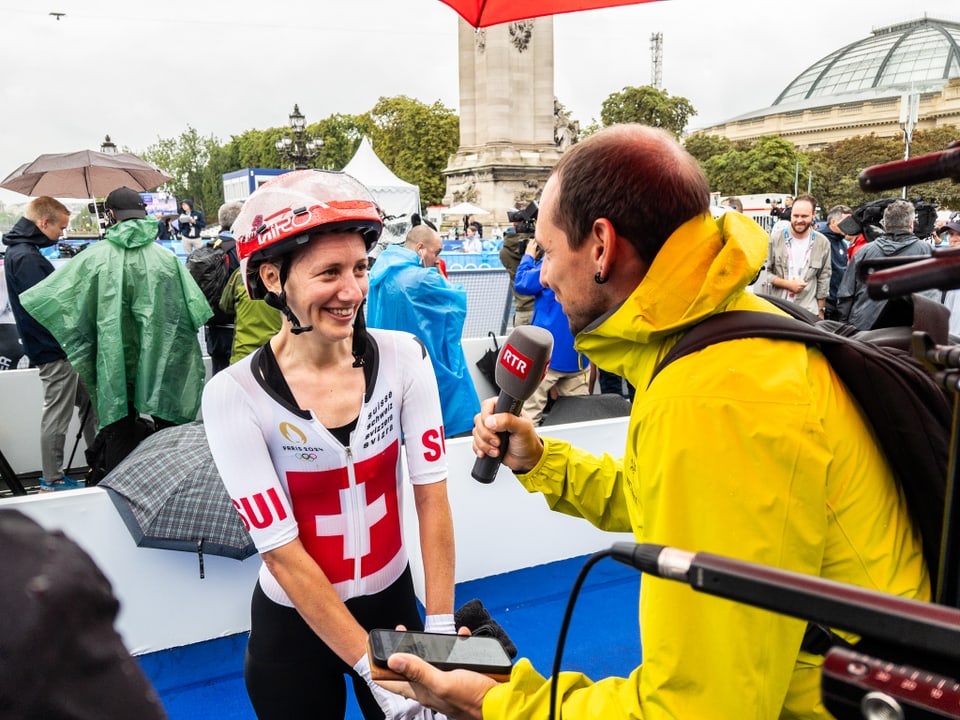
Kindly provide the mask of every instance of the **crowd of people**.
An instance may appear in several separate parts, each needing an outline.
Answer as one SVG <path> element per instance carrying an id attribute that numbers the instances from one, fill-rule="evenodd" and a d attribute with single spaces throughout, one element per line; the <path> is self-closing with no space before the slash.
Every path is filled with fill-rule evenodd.
<path id="1" fill-rule="evenodd" d="M 804 194 L 795 199 L 789 197 L 786 209 L 779 212 L 769 235 L 769 250 L 760 291 L 791 302 L 820 318 L 848 323 L 858 330 L 871 330 L 883 322 L 882 314 L 888 300 L 870 298 L 861 264 L 878 259 L 900 257 L 929 257 L 937 245 L 957 245 L 956 230 L 960 228 L 960 220 L 942 221 L 928 228 L 922 228 L 915 205 L 907 200 L 891 198 L 882 202 L 882 213 L 877 224 L 863 223 L 855 219 L 855 211 L 842 203 L 828 209 L 823 220 L 817 221 L 818 205 L 815 196 Z M 921 295 L 946 303 L 953 295 L 935 289 L 922 291 Z M 736 198 L 729 198 L 723 203 L 734 210 Z"/>
<path id="2" fill-rule="evenodd" d="M 447 497 L 446 437 L 470 433 L 476 457 L 496 457 L 529 492 L 542 494 L 551 509 L 643 542 L 714 553 L 924 601 L 932 596 L 920 538 L 886 458 L 858 405 L 816 346 L 758 337 L 716 344 L 677 360 L 654 378 L 654 367 L 685 332 L 707 317 L 730 311 L 783 312 L 749 289 L 764 267 L 770 292 L 815 314 L 870 328 L 883 309 L 856 277 L 857 264 L 873 256 L 929 255 L 931 245 L 914 234 L 914 206 L 900 199 L 885 206 L 881 235 L 848 257 L 858 238 L 846 231 L 851 208 L 836 205 L 818 226 L 816 198 L 791 197 L 768 234 L 731 197 L 720 220 L 711 215 L 708 183 L 696 161 L 667 131 L 622 124 L 597 132 L 565 152 L 543 189 L 535 235 L 505 234 L 503 248 L 517 303 L 514 325 L 537 324 L 555 336 L 550 368 L 522 414 L 496 413 L 494 399 L 478 399 L 460 341 L 466 310 L 466 292 L 440 272 L 441 236 L 426 222 L 371 261 L 368 256 L 383 231 L 382 216 L 368 190 L 346 174 L 309 170 L 288 172 L 258 189 L 243 205 L 220 208 L 221 237 L 236 259 L 219 301 L 220 319 L 177 257 L 154 242 L 158 232 L 136 191 L 120 187 L 107 196 L 107 236 L 53 273 L 38 251 L 60 236 L 70 213 L 52 198 L 37 198 L 4 241 L 16 320 L 44 385 L 44 484 L 68 486 L 62 467 L 64 419 L 89 404 L 91 421 L 108 443 L 107 471 L 136 444 L 141 415 L 161 426 L 195 420 L 201 404 L 210 450 L 228 492 L 264 561 L 251 600 L 251 628 L 244 669 L 247 692 L 259 718 L 343 717 L 349 680 L 365 718 L 539 718 L 547 715 L 549 680 L 521 659 L 505 683 L 468 671 L 443 672 L 411 654 L 393 654 L 388 665 L 407 682 L 375 681 L 365 646 L 370 628 L 399 626 L 449 634 L 459 632 L 454 619 L 454 516 Z M 559 677 L 559 716 L 572 718 L 829 717 L 820 700 L 820 654 L 805 643 L 804 621 L 699 594 L 671 581 L 645 576 L 640 588 L 639 623 L 645 661 L 627 677 L 595 678 L 569 671 Z M 590 394 L 592 366 L 643 398 L 634 403 L 622 456 L 594 456 L 536 430 L 552 393 Z M 425 581 L 424 617 L 418 609 L 401 521 L 402 482 L 412 483 Z M 206 385 L 197 332 L 206 322 L 221 362 Z M 945 230 L 960 245 L 960 221 Z M 466 238 L 481 233 L 465 221 Z"/>

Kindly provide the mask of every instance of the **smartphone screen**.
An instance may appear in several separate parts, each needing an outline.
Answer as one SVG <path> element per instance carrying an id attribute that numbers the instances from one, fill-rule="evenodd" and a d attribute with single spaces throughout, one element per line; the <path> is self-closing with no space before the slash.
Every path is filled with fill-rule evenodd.
<path id="1" fill-rule="evenodd" d="M 386 668 L 388 656 L 397 652 L 414 654 L 443 671 L 460 668 L 491 675 L 510 675 L 511 661 L 499 641 L 494 638 L 376 629 L 368 634 L 373 664 Z"/>

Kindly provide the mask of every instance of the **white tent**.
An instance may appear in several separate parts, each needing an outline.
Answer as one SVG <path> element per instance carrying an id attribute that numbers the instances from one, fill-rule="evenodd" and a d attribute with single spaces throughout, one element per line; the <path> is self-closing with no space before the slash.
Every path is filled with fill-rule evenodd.
<path id="1" fill-rule="evenodd" d="M 398 217 L 398 222 L 386 222 L 383 241 L 387 243 L 402 241 L 410 227 L 410 215 L 420 212 L 419 187 L 397 177 L 380 159 L 374 151 L 368 139 L 364 136 L 353 158 L 342 170 L 361 182 L 370 190 L 385 215 Z"/>

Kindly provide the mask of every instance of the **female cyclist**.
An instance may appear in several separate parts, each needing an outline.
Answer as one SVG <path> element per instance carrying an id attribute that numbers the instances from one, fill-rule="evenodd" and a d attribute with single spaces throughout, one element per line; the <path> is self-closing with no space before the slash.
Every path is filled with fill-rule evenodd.
<path id="1" fill-rule="evenodd" d="M 367 291 L 368 252 L 381 234 L 381 216 L 368 190 L 347 174 L 307 170 L 287 173 L 259 188 L 247 201 L 232 227 L 249 295 L 277 307 L 285 317 L 281 331 L 261 349 L 216 375 L 204 389 L 203 412 L 209 443 L 220 474 L 264 561 L 253 596 L 245 675 L 248 694 L 260 720 L 343 717 L 346 700 L 345 674 L 350 676 L 364 718 L 415 718 L 429 711 L 372 683 L 366 651 L 367 630 L 374 627 L 422 629 L 402 534 L 401 439 L 417 511 L 425 581 L 427 630 L 453 633 L 454 548 L 440 403 L 430 358 L 413 334 L 364 328 L 362 308 Z"/>

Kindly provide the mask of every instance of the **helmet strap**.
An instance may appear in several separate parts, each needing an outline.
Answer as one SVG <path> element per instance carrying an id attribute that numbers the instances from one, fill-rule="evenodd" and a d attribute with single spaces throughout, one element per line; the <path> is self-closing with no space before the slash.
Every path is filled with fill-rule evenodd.
<path id="1" fill-rule="evenodd" d="M 364 357 L 367 346 L 367 334 L 363 309 L 365 304 L 365 298 L 358 308 L 353 327 L 352 352 L 354 359 L 353 368 L 364 367 Z"/>
<path id="2" fill-rule="evenodd" d="M 284 286 L 289 273 L 290 259 L 289 255 L 283 258 L 279 269 L 280 291 L 279 295 L 271 291 L 265 293 L 264 300 L 267 304 L 279 310 L 288 320 L 292 324 L 291 333 L 297 335 L 314 330 L 312 325 L 306 326 L 302 326 L 299 320 L 287 303 L 286 298 L 286 294 Z"/>

